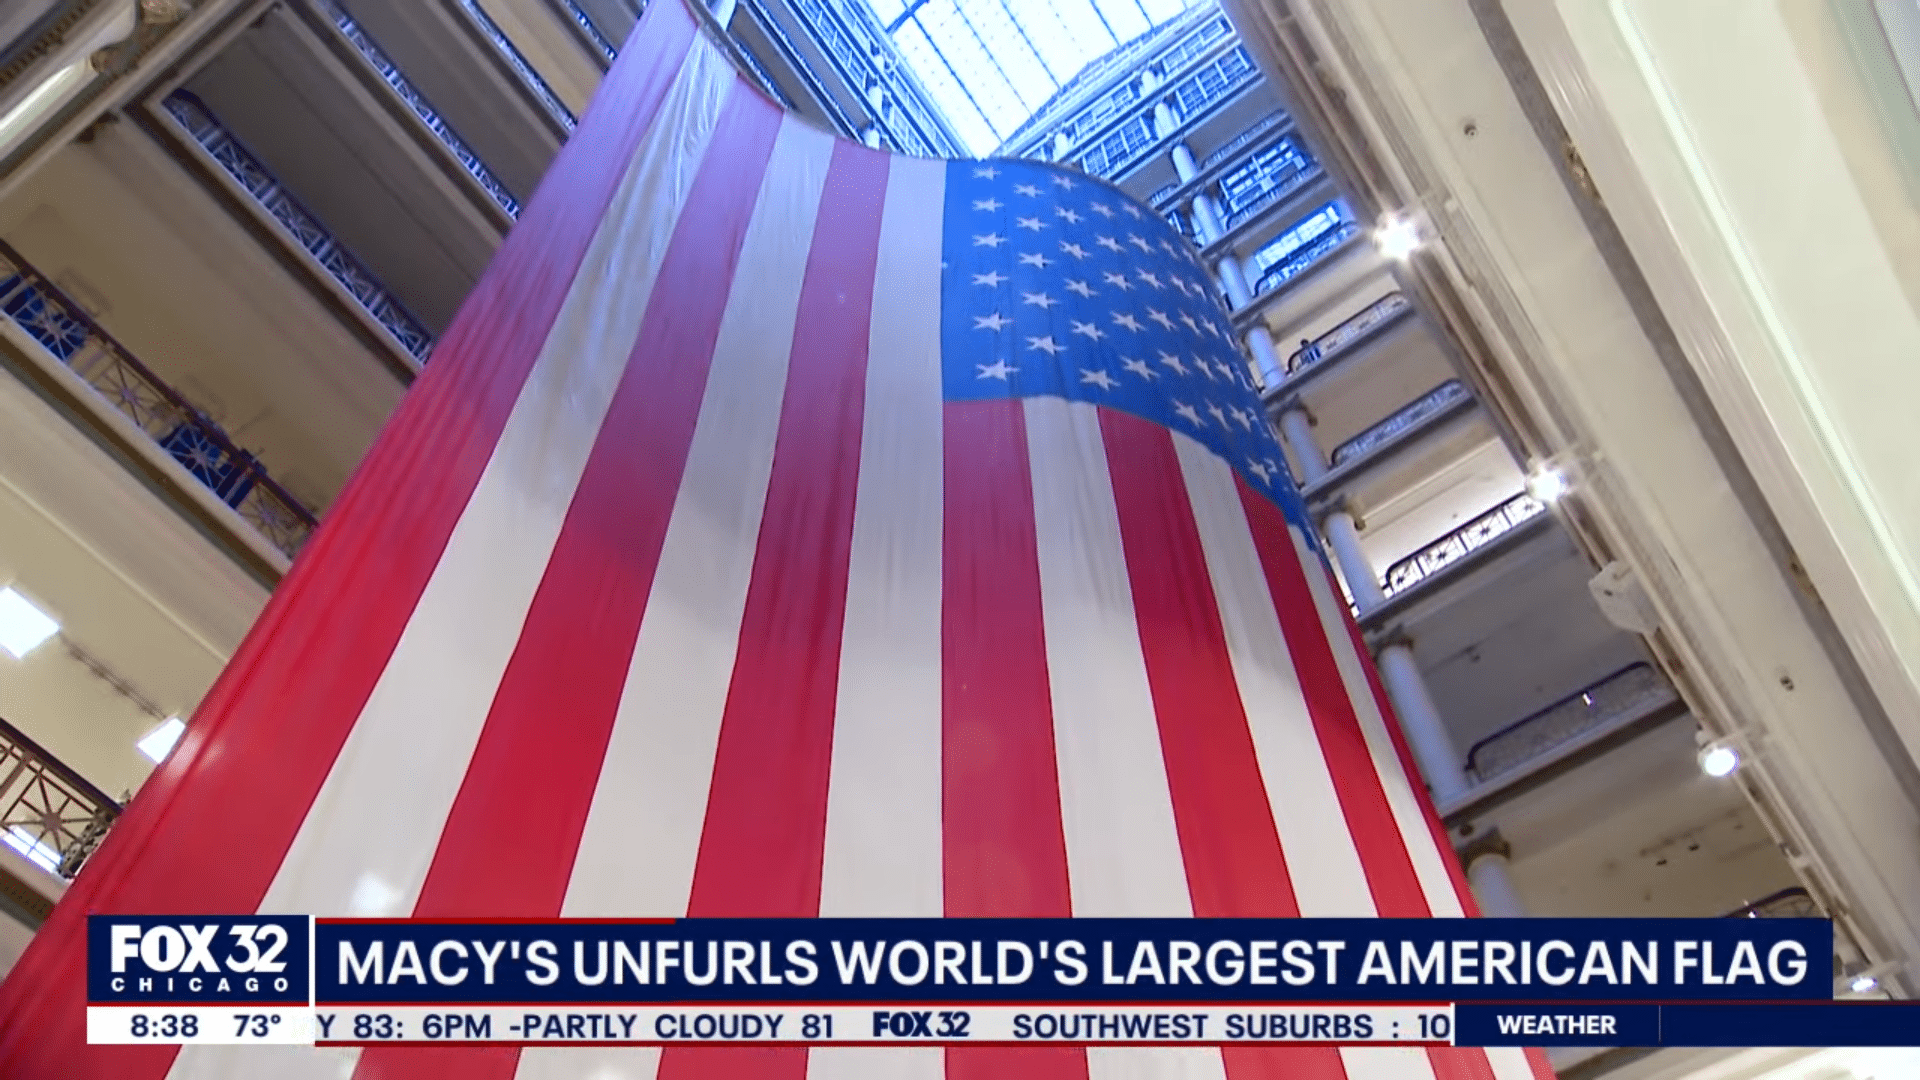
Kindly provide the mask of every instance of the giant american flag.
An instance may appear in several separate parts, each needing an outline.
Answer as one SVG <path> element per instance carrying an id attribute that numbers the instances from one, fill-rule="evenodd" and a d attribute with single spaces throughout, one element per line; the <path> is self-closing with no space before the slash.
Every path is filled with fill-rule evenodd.
<path id="1" fill-rule="evenodd" d="M 1537 1080 L 1545 1060 L 1518 1051 L 1292 1048 L 807 1049 L 84 1047 L 84 914 L 247 913 L 495 918 L 714 916 L 1462 916 L 1471 903 L 1304 516 L 1224 315 L 1192 250 L 1162 221 L 1104 183 L 1036 162 L 950 162 L 889 155 L 823 133 L 755 92 L 681 3 L 652 3 L 586 117 L 375 447 L 162 767 L 139 794 L 0 991 L 0 1075 L 12 1080 L 536 1080 L 1099 1080 Z"/>

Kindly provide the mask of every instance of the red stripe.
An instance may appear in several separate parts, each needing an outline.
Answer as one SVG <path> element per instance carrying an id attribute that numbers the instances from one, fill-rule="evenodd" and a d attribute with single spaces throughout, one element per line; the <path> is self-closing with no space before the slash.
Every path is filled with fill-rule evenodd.
<path id="1" fill-rule="evenodd" d="M 844 141 L 834 147 L 800 295 L 787 384 L 733 674 L 721 724 L 705 821 L 693 878 L 688 915 L 704 917 L 813 917 L 819 909 L 830 764 L 862 433 L 872 301 L 890 157 Z M 764 1080 L 805 1077 L 807 1053 L 804 1049 L 671 1049 L 662 1053 L 659 1080 Z"/>
<path id="2" fill-rule="evenodd" d="M 1172 434 L 1163 427 L 1129 414 L 1101 410 L 1100 419 L 1146 669 L 1157 718 L 1170 796 L 1195 917 L 1299 917 L 1299 908 L 1261 774 L 1215 596 L 1215 589 Z M 1231 1080 L 1322 1078 L 1344 1079 L 1346 1074 L 1337 1049 L 1291 1048 L 1229 1048 L 1222 1052 Z"/>
<path id="3" fill-rule="evenodd" d="M 0 991 L 0 1074 L 17 1080 L 160 1077 L 175 1056 L 171 1048 L 90 1049 L 84 1046 L 84 914 L 255 911 L 398 639 L 494 447 L 609 201 L 676 74 L 694 33 L 693 17 L 675 4 L 654 4 L 647 26 L 597 93 L 594 112 L 562 153 L 418 381 L 202 706 L 172 759 L 149 781 Z M 338 599 L 347 594 L 365 599 L 343 611 Z"/>
<path id="4" fill-rule="evenodd" d="M 1382 917 L 1428 917 L 1432 913 L 1414 870 L 1406 837 L 1399 831 L 1333 652 L 1334 645 L 1323 629 L 1319 610 L 1305 575 L 1316 570 L 1304 567 L 1279 508 L 1240 479 L 1236 483 L 1303 688 L 1316 733 L 1329 766 L 1343 814 L 1355 842 L 1378 914 Z M 1484 1051 L 1473 1049 L 1430 1049 L 1427 1056 L 1438 1080 L 1493 1080 L 1491 1065 Z M 1370 660 L 1361 649 L 1362 665 L 1404 769 L 1412 769 L 1397 726 Z M 1428 838 L 1441 846 L 1443 860 L 1453 861 L 1443 833 Z M 1342 615 L 1354 648 L 1360 649 L 1356 626 Z M 1439 826 L 1430 805 L 1425 806 L 1430 828 Z M 1414 793 L 1424 806 L 1429 800 L 1417 785 Z"/>
<path id="5" fill-rule="evenodd" d="M 644 320 L 448 819 L 413 913 L 415 917 L 557 917 L 591 805 L 701 406 L 714 348 L 758 191 L 784 112 L 736 81 L 668 246 Z M 520 1052 L 514 1048 L 371 1048 L 361 1056 L 355 1080 L 404 1075 L 409 1080 L 511 1080 Z M 514 852 L 511 872 L 502 872 L 501 851 Z M 625 290 L 614 281 L 608 303 Z"/>
<path id="6" fill-rule="evenodd" d="M 1071 914 L 1043 621 L 1033 490 L 1022 404 L 1017 400 L 954 403 L 945 405 L 942 620 L 942 788 L 944 907 L 947 917 L 1063 917 Z M 950 1048 L 945 1059 L 948 1080 L 1044 1080 L 1087 1076 L 1082 1048 L 1047 1047 L 1028 1049 Z"/>

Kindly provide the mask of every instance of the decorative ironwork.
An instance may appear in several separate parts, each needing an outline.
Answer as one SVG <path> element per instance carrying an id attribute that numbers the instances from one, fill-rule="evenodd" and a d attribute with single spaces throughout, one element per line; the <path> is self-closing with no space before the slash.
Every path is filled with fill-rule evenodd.
<path id="1" fill-rule="evenodd" d="M 1434 415 L 1459 402 L 1469 400 L 1471 395 L 1457 379 L 1450 379 L 1405 405 L 1387 418 L 1337 446 L 1330 456 L 1330 462 L 1335 467 L 1371 452 Z"/>
<path id="2" fill-rule="evenodd" d="M 1261 276 L 1254 291 L 1258 295 L 1271 291 L 1281 284 L 1298 276 L 1344 245 L 1361 231 L 1359 223 L 1354 221 L 1344 221 L 1272 266 Z"/>
<path id="3" fill-rule="evenodd" d="M 319 222 L 221 123 L 198 97 L 185 90 L 175 90 L 164 99 L 164 108 L 193 141 L 259 203 L 301 249 L 305 251 L 385 329 L 408 354 L 425 361 L 433 345 L 433 335 Z"/>
<path id="4" fill-rule="evenodd" d="M 584 33 L 587 38 L 610 64 L 617 56 L 618 49 L 602 32 L 590 15 L 573 0 L 559 0 L 569 17 Z"/>
<path id="5" fill-rule="evenodd" d="M 1481 783 L 1500 776 L 1588 732 L 1671 701 L 1675 694 L 1655 669 L 1641 661 L 1620 669 L 1474 743 L 1466 758 L 1466 769 Z"/>
<path id="6" fill-rule="evenodd" d="M 1288 119 L 1288 114 L 1282 110 L 1269 114 L 1211 153 L 1199 163 L 1199 170 L 1203 171 L 1223 161 L 1247 144 L 1279 124 L 1285 123 Z"/>
<path id="7" fill-rule="evenodd" d="M 1154 121 L 1154 107 L 1161 100 L 1172 100 L 1174 114 L 1184 122 L 1195 120 L 1205 111 L 1261 77 L 1244 48 L 1236 48 L 1190 73 L 1163 95 L 1151 101 L 1143 98 L 1140 108 L 1111 128 L 1102 127 L 1106 134 L 1078 159 L 1081 170 L 1113 180 L 1163 141 Z"/>
<path id="8" fill-rule="evenodd" d="M 314 0 L 315 5 L 333 24 L 335 28 L 355 49 L 366 63 L 453 155 L 509 217 L 517 219 L 521 205 L 482 161 L 404 76 L 373 39 L 348 13 L 330 0 Z"/>
<path id="9" fill-rule="evenodd" d="M 1388 596 L 1395 595 L 1443 570 L 1545 511 L 1545 505 L 1523 492 L 1482 514 L 1411 555 L 1393 564 L 1383 578 L 1383 592 Z"/>
<path id="10" fill-rule="evenodd" d="M 1242 195 L 1243 201 L 1237 203 L 1225 216 L 1224 227 L 1230 230 L 1281 200 L 1305 188 L 1324 175 L 1324 171 L 1309 159 L 1307 167 L 1298 170 L 1281 180 L 1254 188 Z"/>
<path id="11" fill-rule="evenodd" d="M 460 6 L 527 87 L 540 102 L 547 112 L 566 132 L 571 133 L 576 125 L 576 118 L 516 47 L 511 40 L 474 0 L 457 0 Z M 331 4 L 331 0 L 318 0 L 325 4 Z"/>
<path id="12" fill-rule="evenodd" d="M 0 719 L 0 839 L 26 858 L 63 878 L 72 878 L 121 812 L 121 806 L 7 722 Z"/>
<path id="13" fill-rule="evenodd" d="M 1334 328 L 1293 353 L 1287 360 L 1287 374 L 1340 354 L 1358 343 L 1411 308 L 1411 304 L 1402 293 L 1395 291 L 1369 305 Z"/>
<path id="14" fill-rule="evenodd" d="M 85 310 L 24 261 L 12 248 L 0 242 L 0 311 L 53 357 L 81 377 L 98 394 L 172 456 L 185 470 L 249 522 L 261 535 L 291 559 L 317 526 L 314 514 L 274 481 L 257 459 L 234 444 L 228 436 L 95 323 Z"/>
<path id="15" fill-rule="evenodd" d="M 1783 889 L 1727 913 L 1727 918 L 1825 918 L 1826 914 L 1805 888 L 1796 886 Z"/>

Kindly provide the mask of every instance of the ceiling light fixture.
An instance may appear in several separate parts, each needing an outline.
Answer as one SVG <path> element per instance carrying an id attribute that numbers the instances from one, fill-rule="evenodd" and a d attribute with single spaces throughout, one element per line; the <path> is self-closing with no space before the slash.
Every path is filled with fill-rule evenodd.
<path id="1" fill-rule="evenodd" d="M 59 631 L 59 623 L 10 586 L 0 589 L 0 646 L 17 659 L 23 659 L 36 648 Z"/>
<path id="2" fill-rule="evenodd" d="M 1727 777 L 1737 770 L 1741 762 L 1740 754 L 1730 746 L 1717 745 L 1708 748 L 1700 756 L 1700 766 L 1703 772 L 1710 777 L 1721 778 Z"/>
<path id="3" fill-rule="evenodd" d="M 1383 256 L 1398 261 L 1404 261 L 1420 248 L 1422 241 L 1418 224 L 1412 218 L 1395 215 L 1384 217 L 1374 233 L 1374 243 Z"/>
<path id="4" fill-rule="evenodd" d="M 1870 973 L 1862 973 L 1854 978 L 1850 984 L 1850 990 L 1856 994 L 1868 994 L 1878 989 L 1879 985 L 1877 978 Z"/>
<path id="5" fill-rule="evenodd" d="M 1553 503 L 1567 492 L 1569 485 L 1565 475 L 1559 470 L 1551 466 L 1543 465 L 1534 470 L 1527 478 L 1525 484 L 1527 492 L 1534 499 L 1543 503 Z"/>

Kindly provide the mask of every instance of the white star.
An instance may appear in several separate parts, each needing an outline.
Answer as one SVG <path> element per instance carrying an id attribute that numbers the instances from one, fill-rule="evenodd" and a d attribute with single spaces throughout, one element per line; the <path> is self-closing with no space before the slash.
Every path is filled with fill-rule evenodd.
<path id="1" fill-rule="evenodd" d="M 1178 357 L 1162 350 L 1158 357 L 1160 363 L 1181 375 L 1188 375 L 1189 371 Z"/>
<path id="2" fill-rule="evenodd" d="M 1209 412 L 1223 429 L 1227 427 L 1227 417 L 1225 411 L 1215 404 L 1209 403 L 1206 406 Z"/>
<path id="3" fill-rule="evenodd" d="M 1199 327 L 1193 318 L 1190 313 L 1182 312 L 1180 316 L 1181 321 L 1192 331 L 1197 334 L 1199 331 Z"/>
<path id="4" fill-rule="evenodd" d="M 1177 276 L 1169 276 L 1168 283 L 1185 296 L 1189 294 L 1189 288 L 1185 281 Z"/>
<path id="5" fill-rule="evenodd" d="M 1035 197 L 1039 196 L 1041 192 L 1037 186 L 1026 184 L 1015 184 L 1014 191 L 1019 194 L 1024 196 Z"/>
<path id="6" fill-rule="evenodd" d="M 1164 311 L 1150 307 L 1147 310 L 1149 319 L 1157 323 L 1168 330 L 1174 330 L 1174 324 Z"/>
<path id="7" fill-rule="evenodd" d="M 996 332 L 1006 326 L 1011 324 L 1013 320 L 1003 317 L 997 311 L 985 316 L 974 316 L 975 329 L 988 329 Z"/>
<path id="8" fill-rule="evenodd" d="M 973 274 L 973 284 L 994 287 L 1004 281 L 1009 280 L 1007 276 L 999 274 L 996 270 L 985 274 Z"/>
<path id="9" fill-rule="evenodd" d="M 1178 257 L 1178 253 L 1169 241 L 1162 239 L 1159 243 L 1163 251 L 1170 257 Z"/>
<path id="10" fill-rule="evenodd" d="M 1072 333 L 1083 335 L 1096 342 L 1107 335 L 1090 321 L 1070 320 Z"/>
<path id="11" fill-rule="evenodd" d="M 1103 370 L 1081 369 L 1081 383 L 1098 385 L 1102 390 L 1111 390 L 1119 383 Z"/>
<path id="12" fill-rule="evenodd" d="M 1130 217 L 1137 220 L 1141 218 L 1142 214 L 1135 206 L 1130 203 L 1121 203 L 1121 209 Z"/>
<path id="13" fill-rule="evenodd" d="M 1043 254 L 1035 253 L 1023 253 L 1018 256 L 1018 261 L 1024 265 L 1029 265 L 1039 268 L 1044 268 L 1052 261 L 1047 259 Z"/>
<path id="14" fill-rule="evenodd" d="M 1027 305 L 1038 306 L 1045 310 L 1058 303 L 1047 294 L 1043 292 L 1024 292 L 1022 302 Z"/>
<path id="15" fill-rule="evenodd" d="M 1197 356 L 1193 359 L 1198 372 L 1210 381 L 1214 381 L 1215 377 L 1214 370 L 1210 363 L 1203 358 Z"/>
<path id="16" fill-rule="evenodd" d="M 1248 471 L 1260 477 L 1262 483 L 1270 483 L 1272 469 L 1265 462 L 1254 462 L 1248 466 Z"/>
<path id="17" fill-rule="evenodd" d="M 1063 242 L 1060 246 L 1062 251 L 1071 255 L 1077 259 L 1083 259 L 1087 257 L 1089 253 L 1082 247 L 1075 243 L 1067 242 Z"/>
<path id="18" fill-rule="evenodd" d="M 1068 279 L 1065 286 L 1068 291 L 1073 292 L 1085 298 L 1092 298 L 1096 294 L 1085 281 L 1074 279 Z"/>
<path id="19" fill-rule="evenodd" d="M 1236 407 L 1230 410 L 1235 420 L 1240 423 L 1245 430 L 1251 431 L 1253 427 L 1253 417 L 1250 411 Z"/>
<path id="20" fill-rule="evenodd" d="M 1070 208 L 1066 207 L 1056 207 L 1056 215 L 1068 221 L 1069 223 L 1076 224 L 1082 219 L 1079 214 Z"/>
<path id="21" fill-rule="evenodd" d="M 976 365 L 979 372 L 977 379 L 994 378 L 1006 382 L 1010 373 L 1017 372 L 1019 368 L 1010 366 L 1002 358 L 991 365 Z"/>
<path id="22" fill-rule="evenodd" d="M 1132 358 L 1123 358 L 1123 368 L 1136 373 L 1142 377 L 1149 380 L 1159 377 L 1144 361 Z"/>
<path id="23" fill-rule="evenodd" d="M 1173 403 L 1174 411 L 1197 427 L 1204 426 L 1204 422 L 1193 407 L 1175 399 Z"/>
<path id="24" fill-rule="evenodd" d="M 1115 324 L 1134 332 L 1141 332 L 1145 327 L 1133 316 L 1129 313 L 1123 312 L 1115 312 L 1112 317 Z"/>
<path id="25" fill-rule="evenodd" d="M 999 175 L 999 171 L 995 168 L 989 165 L 984 167 L 976 167 L 973 171 L 973 176 L 977 178 L 994 179 Z"/>
<path id="26" fill-rule="evenodd" d="M 1111 219 L 1113 215 L 1113 211 L 1106 204 L 1098 202 L 1090 203 L 1090 209 L 1104 218 Z"/>
<path id="27" fill-rule="evenodd" d="M 1103 272 L 1103 277 L 1108 283 L 1125 290 L 1130 290 L 1132 285 L 1124 275 L 1112 272 Z"/>
<path id="28" fill-rule="evenodd" d="M 1120 253 L 1124 250 L 1120 244 L 1111 237 L 1104 235 L 1099 235 L 1096 239 L 1095 244 L 1116 253 Z"/>
<path id="29" fill-rule="evenodd" d="M 1025 228 L 1036 232 L 1045 227 L 1045 223 L 1041 221 L 1036 217 L 1021 217 L 1016 220 L 1016 227 Z"/>
<path id="30" fill-rule="evenodd" d="M 975 246 L 986 246 L 990 248 L 996 248 L 1002 243 L 1006 242 L 1006 238 L 993 233 L 981 235 L 974 235 L 973 240 Z"/>
<path id="31" fill-rule="evenodd" d="M 1134 245 L 1144 253 L 1151 254 L 1152 250 L 1151 245 L 1137 234 L 1129 234 L 1128 238 L 1128 242 Z"/>
<path id="32" fill-rule="evenodd" d="M 1136 277 L 1147 284 L 1153 287 L 1158 288 L 1162 287 L 1161 281 L 1157 276 L 1146 270 L 1137 270 Z"/>
<path id="33" fill-rule="evenodd" d="M 975 200 L 972 205 L 975 210 L 992 212 L 999 209 L 1003 204 L 992 198 L 982 200 Z"/>
<path id="34" fill-rule="evenodd" d="M 1237 382 L 1235 368 L 1224 362 L 1217 362 L 1215 367 L 1229 383 Z"/>
<path id="35" fill-rule="evenodd" d="M 1075 185 L 1073 180 L 1068 177 L 1061 175 L 1056 175 L 1051 178 L 1055 184 L 1066 190 L 1071 190 Z"/>
<path id="36" fill-rule="evenodd" d="M 1050 335 L 1042 337 L 1028 337 L 1028 348 L 1032 350 L 1045 351 L 1050 357 L 1064 351 L 1064 347 L 1056 343 Z"/>

